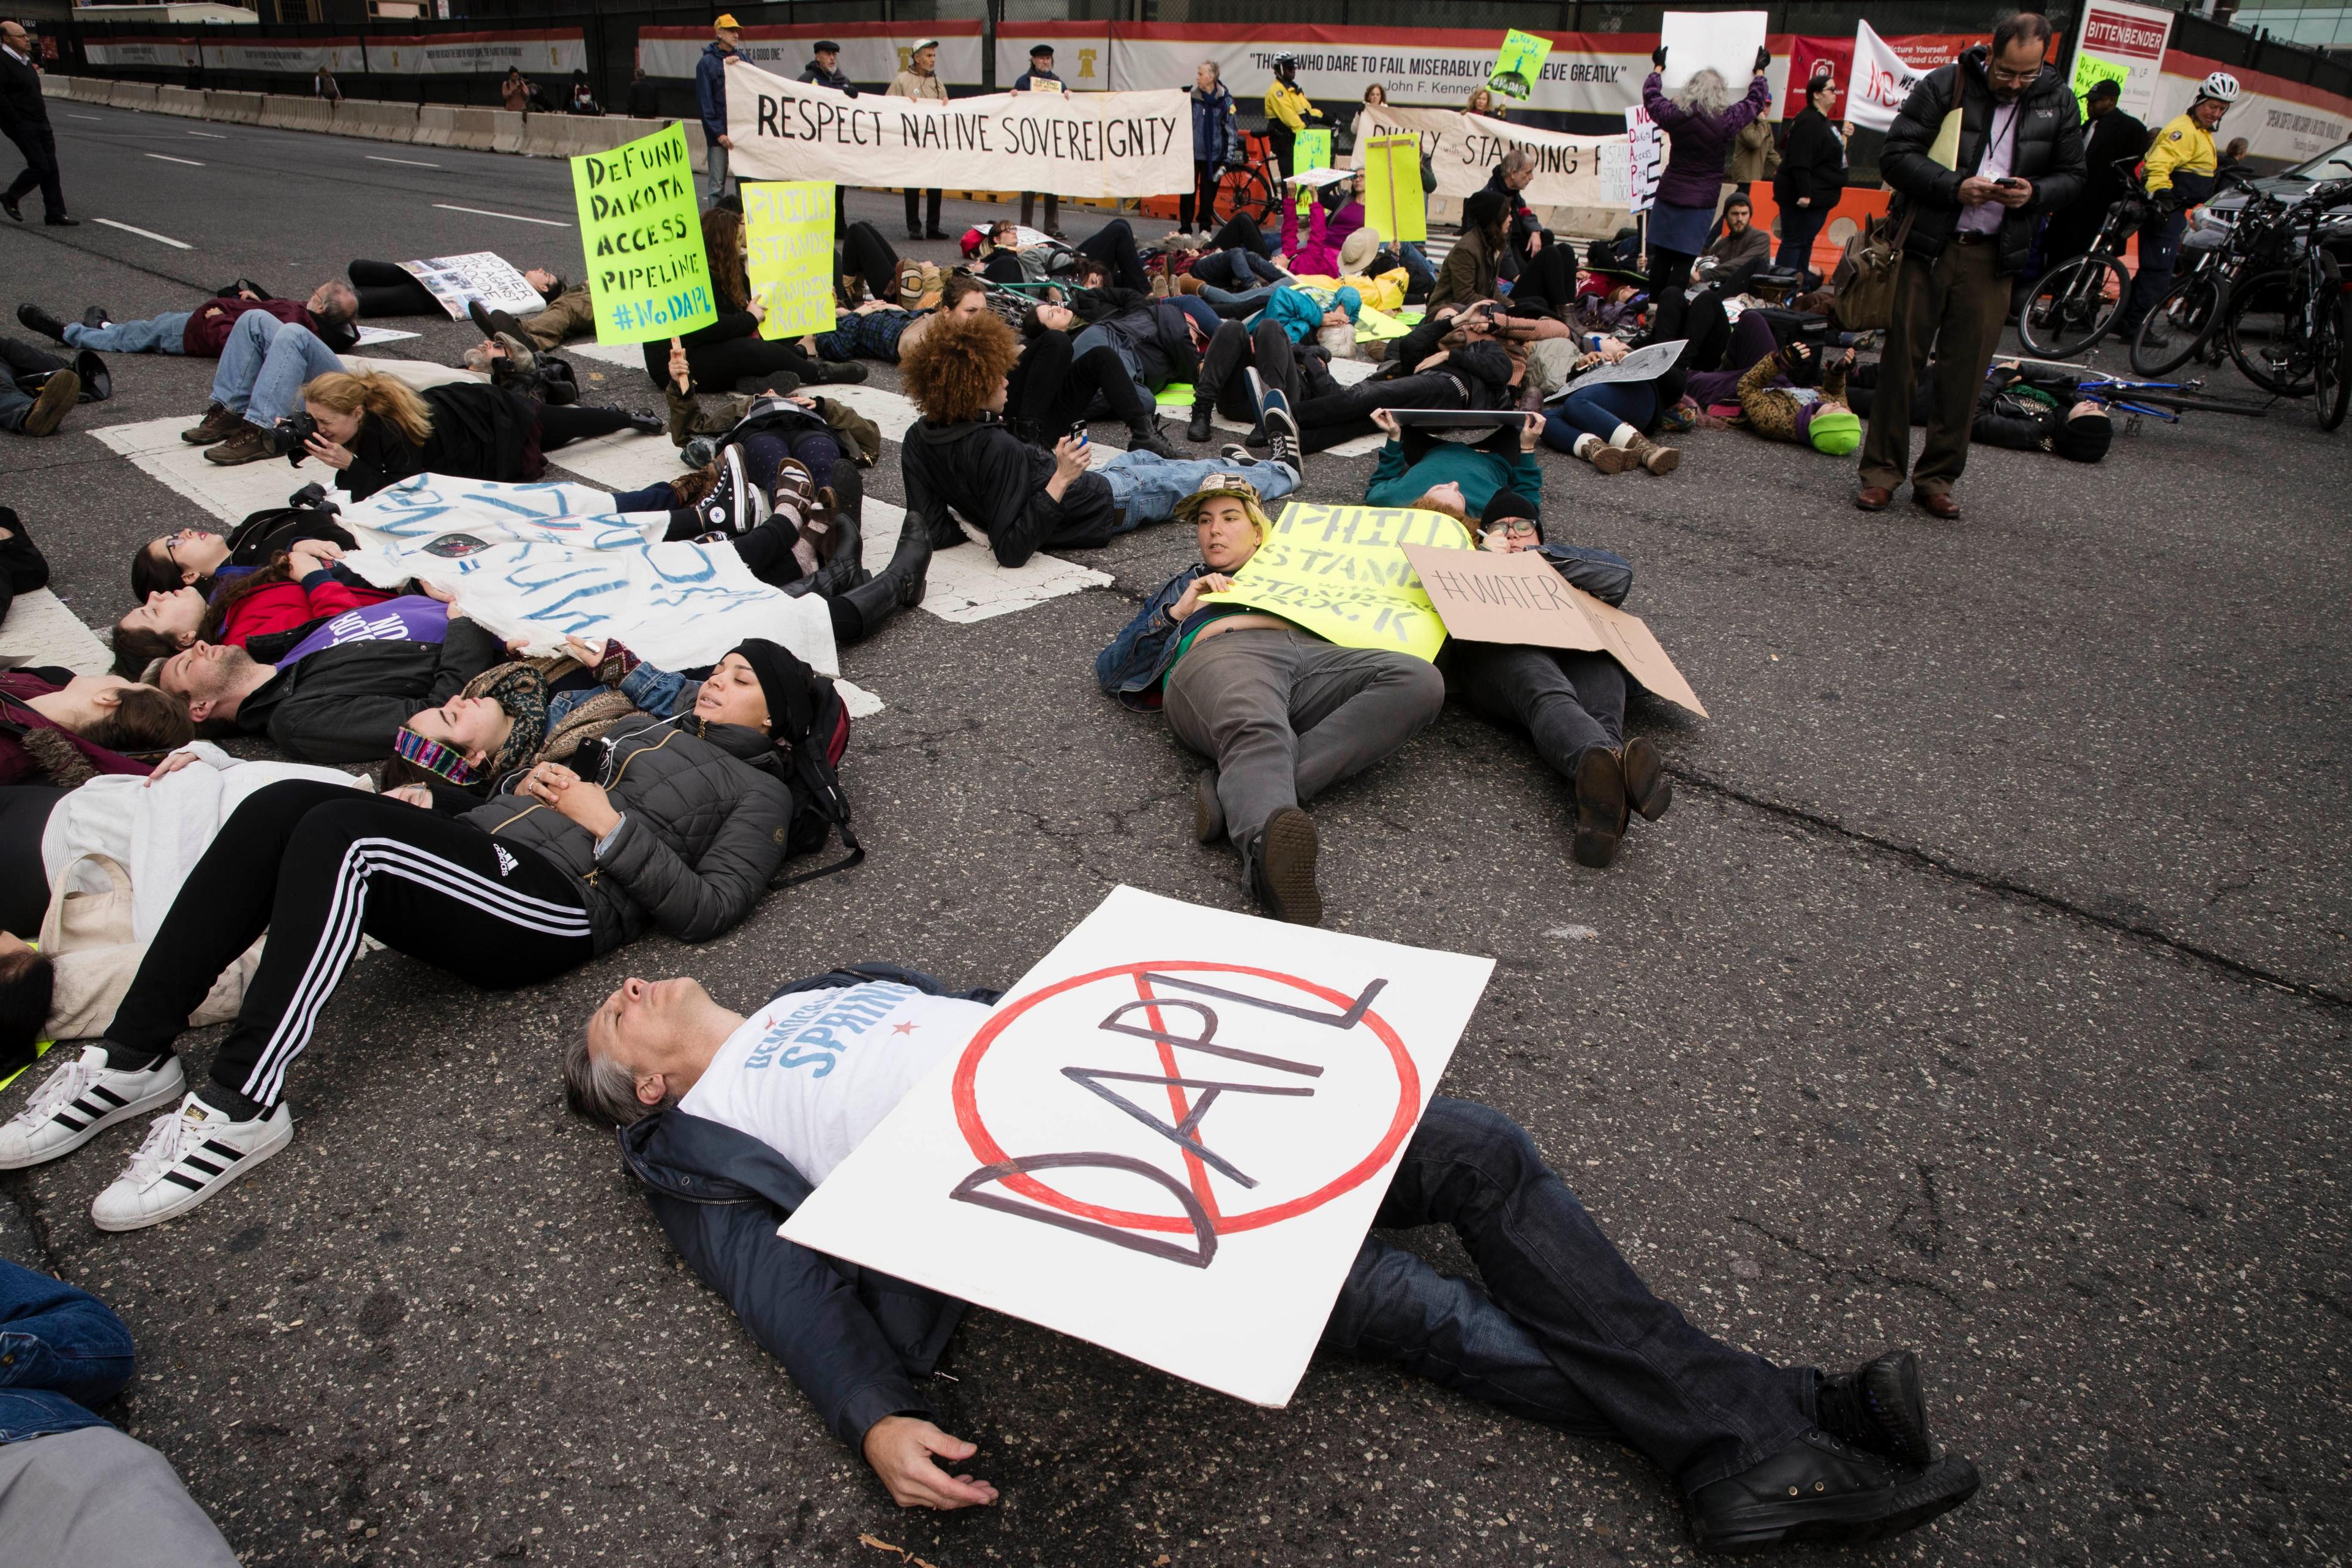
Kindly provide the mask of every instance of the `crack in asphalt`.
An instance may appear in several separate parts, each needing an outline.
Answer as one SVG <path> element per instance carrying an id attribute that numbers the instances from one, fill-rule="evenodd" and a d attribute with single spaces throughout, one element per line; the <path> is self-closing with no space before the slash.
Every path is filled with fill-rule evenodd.
<path id="1" fill-rule="evenodd" d="M 31 1189 L 28 1171 L 18 1171 L 0 1179 L 0 1187 L 25 1224 L 40 1256 L 45 1269 L 53 1276 L 61 1277 L 62 1259 L 54 1244 L 47 1220 L 41 1212 L 40 1201 Z"/>
<path id="2" fill-rule="evenodd" d="M 1964 1313 L 1972 1310 L 1958 1293 L 1938 1282 L 1912 1276 L 1886 1271 L 1867 1264 L 1843 1263 L 1811 1249 L 1794 1238 L 1776 1233 L 1759 1221 L 1746 1215 L 1733 1215 L 1733 1223 L 1748 1229 L 1820 1268 L 1825 1281 L 1843 1275 L 1864 1286 L 1886 1285 L 1922 1289 L 1936 1296 Z"/>

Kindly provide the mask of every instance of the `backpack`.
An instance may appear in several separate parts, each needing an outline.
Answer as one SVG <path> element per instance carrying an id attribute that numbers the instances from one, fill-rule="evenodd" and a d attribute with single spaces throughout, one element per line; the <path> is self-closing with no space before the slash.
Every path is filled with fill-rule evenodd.
<path id="1" fill-rule="evenodd" d="M 782 649 L 798 675 L 784 714 L 775 717 L 778 757 L 793 797 L 793 816 L 787 831 L 786 856 L 795 857 L 821 850 L 836 829 L 847 854 L 836 863 L 783 879 L 781 886 L 790 886 L 847 869 L 862 863 L 866 854 L 853 829 L 851 805 L 835 771 L 847 746 L 851 723 L 839 690 L 787 649 Z"/>

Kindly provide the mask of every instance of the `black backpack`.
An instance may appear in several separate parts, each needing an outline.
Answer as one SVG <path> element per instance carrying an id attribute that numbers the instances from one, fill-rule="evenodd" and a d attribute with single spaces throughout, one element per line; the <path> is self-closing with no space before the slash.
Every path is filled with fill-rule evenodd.
<path id="1" fill-rule="evenodd" d="M 786 855 L 795 857 L 820 851 L 836 829 L 847 855 L 833 864 L 784 879 L 780 885 L 788 886 L 836 873 L 860 864 L 866 856 L 853 829 L 851 805 L 835 771 L 847 746 L 851 725 L 845 704 L 835 686 L 780 645 L 798 678 L 776 729 L 777 758 L 793 797 L 793 816 L 787 832 Z"/>

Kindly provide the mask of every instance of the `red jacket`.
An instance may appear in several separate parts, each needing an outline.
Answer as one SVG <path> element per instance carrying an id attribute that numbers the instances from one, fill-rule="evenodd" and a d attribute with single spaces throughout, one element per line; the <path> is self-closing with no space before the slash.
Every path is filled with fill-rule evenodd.
<path id="1" fill-rule="evenodd" d="M 100 773 L 149 774 L 152 768 L 97 745 L 53 722 L 21 700 L 58 691 L 61 686 L 25 670 L 0 672 L 0 786 L 35 780 L 70 787 L 82 782 L 80 778 L 60 776 L 59 764 L 72 765 L 72 756 L 55 748 L 59 741 L 79 753 L 81 761 Z M 55 740 L 26 744 L 33 735 L 46 732 Z"/>
<path id="2" fill-rule="evenodd" d="M 187 356 L 218 358 L 237 318 L 249 311 L 261 310 L 286 323 L 300 325 L 324 336 L 324 328 L 301 301 L 271 299 L 256 300 L 240 298 L 209 298 L 192 313 L 184 332 L 184 352 Z"/>
<path id="3" fill-rule="evenodd" d="M 319 618 L 376 604 L 394 596 L 392 591 L 346 584 L 323 572 L 314 574 L 308 584 L 281 581 L 256 590 L 232 608 L 225 623 L 219 641 L 244 647 L 251 638 L 297 628 Z"/>

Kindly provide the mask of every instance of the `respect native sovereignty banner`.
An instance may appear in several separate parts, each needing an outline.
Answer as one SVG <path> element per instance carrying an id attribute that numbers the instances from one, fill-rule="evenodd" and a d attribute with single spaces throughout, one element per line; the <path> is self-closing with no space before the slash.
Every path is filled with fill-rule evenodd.
<path id="1" fill-rule="evenodd" d="M 826 180 L 854 185 L 1054 191 L 1065 196 L 1139 196 L 1180 193 L 1192 181 L 1191 123 L 1186 93 L 1173 89 L 1108 93 L 994 94 L 940 102 L 842 93 L 740 64 L 730 68 L 728 100 L 732 170 L 740 178 L 757 180 Z"/>

